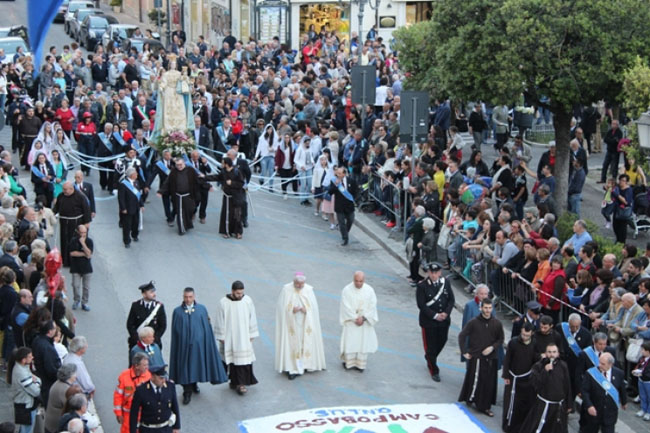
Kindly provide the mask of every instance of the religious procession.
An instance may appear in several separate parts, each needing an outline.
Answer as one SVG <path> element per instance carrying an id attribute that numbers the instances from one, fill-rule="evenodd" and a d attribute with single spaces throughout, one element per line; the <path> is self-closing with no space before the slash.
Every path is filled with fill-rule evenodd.
<path id="1" fill-rule="evenodd" d="M 230 14 L 219 2 L 24 0 L 7 6 L 7 16 L 0 15 L 0 433 L 461 432 L 596 433 L 646 430 L 650 422 L 650 196 L 644 147 L 650 148 L 650 120 L 644 129 L 642 104 L 607 92 L 554 94 L 548 83 L 556 78 L 528 82 L 535 74 L 507 77 L 504 82 L 524 82 L 501 94 L 479 79 L 462 76 L 463 85 L 451 77 L 472 69 L 457 52 L 461 69 L 412 29 L 457 20 L 454 1 L 369 3 L 377 17 L 363 21 L 363 2 L 280 5 L 235 0 L 237 12 L 229 26 L 213 28 Z M 449 52 L 455 49 L 434 26 L 425 30 Z M 476 0 L 462 6 L 468 17 L 482 13 Z M 145 16 L 151 2 L 156 19 Z"/>

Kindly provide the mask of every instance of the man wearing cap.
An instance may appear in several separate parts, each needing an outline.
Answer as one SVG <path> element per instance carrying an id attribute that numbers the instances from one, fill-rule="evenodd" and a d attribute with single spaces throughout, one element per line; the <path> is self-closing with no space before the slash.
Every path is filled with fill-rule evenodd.
<path id="1" fill-rule="evenodd" d="M 190 404 L 192 393 L 200 393 L 198 382 L 209 382 L 214 385 L 228 381 L 216 344 L 212 328 L 210 324 L 207 309 L 202 305 L 195 302 L 195 293 L 193 288 L 188 287 L 183 290 L 183 303 L 174 309 L 171 330 L 170 369 L 170 378 L 183 387 L 183 404 Z"/>
<path id="2" fill-rule="evenodd" d="M 148 282 L 138 287 L 142 294 L 142 298 L 132 303 L 126 325 L 129 336 L 128 341 L 129 351 L 136 345 L 139 340 L 139 331 L 143 328 L 148 326 L 154 329 L 154 340 L 162 350 L 161 338 L 167 328 L 165 308 L 162 303 L 156 300 L 156 288 L 153 281 Z"/>
<path id="3" fill-rule="evenodd" d="M 534 328 L 533 323 L 521 321 L 520 334 L 509 341 L 503 362 L 502 377 L 505 382 L 502 424 L 502 429 L 506 432 L 517 433 L 534 402 L 533 389 L 530 380 L 531 370 L 537 359 L 532 339 Z"/>
<path id="4" fill-rule="evenodd" d="M 130 248 L 131 240 L 138 242 L 139 231 L 140 213 L 144 208 L 144 199 L 142 187 L 137 179 L 138 175 L 136 169 L 132 167 L 126 170 L 126 178 L 122 180 L 118 188 L 118 200 L 123 238 L 125 248 Z"/>
<path id="5" fill-rule="evenodd" d="M 181 422 L 179 409 L 174 382 L 166 379 L 165 365 L 160 366 L 149 366 L 150 380 L 137 387 L 132 402 L 129 423 L 129 433 L 180 433 Z"/>
<path id="6" fill-rule="evenodd" d="M 113 398 L 113 410 L 120 428 L 120 433 L 129 433 L 130 423 L 130 414 L 133 397 L 137 387 L 151 379 L 151 374 L 149 371 L 149 357 L 144 353 L 138 353 L 133 356 L 131 367 L 121 372 L 118 378 L 118 383 L 114 391 Z"/>
<path id="7" fill-rule="evenodd" d="M 520 331 L 525 323 L 529 323 L 533 325 L 534 332 L 539 329 L 539 321 L 541 313 L 541 304 L 534 300 L 533 300 L 526 303 L 527 310 L 525 315 L 519 317 L 513 321 L 512 328 L 511 339 L 516 337 L 520 335 Z"/>
<path id="8" fill-rule="evenodd" d="M 59 215 L 60 223 L 60 246 L 61 254 L 64 266 L 69 266 L 70 262 L 69 253 L 69 246 L 77 228 L 81 223 L 88 227 L 91 221 L 91 212 L 89 202 L 83 193 L 75 189 L 72 182 L 68 181 L 63 184 L 63 191 L 58 197 L 53 208 L 53 212 Z"/>
<path id="9" fill-rule="evenodd" d="M 434 381 L 440 382 L 440 372 L 437 362 L 437 358 L 447 342 L 449 329 L 451 323 L 450 316 L 455 304 L 455 297 L 449 281 L 442 277 L 442 268 L 436 264 L 428 264 L 427 268 L 428 276 L 417 285 L 416 294 L 417 305 L 420 311 L 419 316 L 419 323 L 422 329 L 422 336 L 425 354 L 429 371 Z"/>
<path id="10" fill-rule="evenodd" d="M 302 272 L 297 272 L 294 277 L 293 282 L 285 285 L 281 292 L 276 305 L 275 350 L 275 368 L 279 373 L 287 372 L 289 380 L 293 380 L 307 371 L 317 371 L 326 369 L 326 363 L 320 323 L 318 304 L 312 286 L 305 284 L 306 278 Z"/>

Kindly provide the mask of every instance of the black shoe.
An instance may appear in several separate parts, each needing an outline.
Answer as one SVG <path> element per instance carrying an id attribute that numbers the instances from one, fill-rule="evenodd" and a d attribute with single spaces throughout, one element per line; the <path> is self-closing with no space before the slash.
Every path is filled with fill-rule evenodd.
<path id="1" fill-rule="evenodd" d="M 246 221 L 243 222 L 243 227 L 246 228 L 250 227 L 249 226 L 248 222 Z"/>
<path id="2" fill-rule="evenodd" d="M 185 405 L 189 404 L 191 400 L 191 393 L 186 393 L 188 394 L 183 394 L 183 399 L 182 404 Z"/>
<path id="3" fill-rule="evenodd" d="M 134 243 L 135 242 L 139 242 L 139 238 L 133 238 Z"/>
<path id="4" fill-rule="evenodd" d="M 130 248 L 130 244 L 125 244 L 125 248 Z"/>
<path id="5" fill-rule="evenodd" d="M 194 393 L 199 394 L 200 394 L 200 390 L 198 384 L 194 384 L 192 389 Z"/>
<path id="6" fill-rule="evenodd" d="M 288 374 L 288 378 L 289 380 L 293 380 L 299 375 L 297 374 Z"/>
<path id="7" fill-rule="evenodd" d="M 441 380 L 439 374 L 433 374 L 432 377 L 433 381 L 437 382 L 441 382 Z"/>
<path id="8" fill-rule="evenodd" d="M 168 226 L 172 227 L 174 226 L 174 222 L 172 221 L 167 221 Z"/>
<path id="9" fill-rule="evenodd" d="M 348 244 L 348 240 L 344 240 L 341 244 L 341 246 L 347 246 Z"/>

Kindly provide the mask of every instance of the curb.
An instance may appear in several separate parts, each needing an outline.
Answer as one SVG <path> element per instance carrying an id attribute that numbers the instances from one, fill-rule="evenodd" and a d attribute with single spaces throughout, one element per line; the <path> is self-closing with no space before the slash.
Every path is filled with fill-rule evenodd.
<path id="1" fill-rule="evenodd" d="M 377 234 L 372 228 L 379 228 L 379 226 L 375 224 L 361 211 L 357 210 L 356 212 L 354 224 L 356 226 L 386 251 L 389 255 L 395 259 L 407 269 L 409 269 L 409 264 L 406 260 L 403 253 L 397 251 L 387 243 L 385 239 L 382 239 L 382 235 L 388 235 L 388 232 L 379 232 L 382 234 Z M 463 313 L 464 305 L 458 302 L 457 296 L 455 296 L 456 300 L 454 308 L 461 313 Z M 460 289 L 454 292 L 462 294 L 467 301 L 471 299 L 464 290 Z M 447 274 L 447 277 L 452 274 L 459 275 L 453 267 Z M 452 287 L 457 286 L 452 280 Z M 371 227 L 372 224 L 377 227 Z"/>

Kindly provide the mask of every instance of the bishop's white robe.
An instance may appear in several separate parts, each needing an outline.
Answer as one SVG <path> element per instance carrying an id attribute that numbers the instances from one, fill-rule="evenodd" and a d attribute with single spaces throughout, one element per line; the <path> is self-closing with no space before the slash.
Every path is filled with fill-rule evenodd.
<path id="1" fill-rule="evenodd" d="M 378 347 L 378 343 L 374 327 L 378 320 L 376 295 L 372 287 L 364 283 L 360 290 L 351 282 L 342 291 L 340 307 L 340 322 L 343 328 L 341 339 L 341 358 L 345 363 L 346 368 L 355 368 L 362 369 L 366 368 L 368 354 L 376 352 Z M 361 316 L 367 320 L 359 327 L 354 321 Z"/>
<path id="2" fill-rule="evenodd" d="M 275 367 L 278 372 L 287 372 L 291 374 L 302 374 L 306 371 L 316 371 L 325 369 L 326 365 L 319 314 L 318 305 L 312 287 L 306 284 L 301 290 L 295 289 L 292 282 L 284 286 L 280 294 L 276 308 L 276 330 L 275 334 L 276 346 Z M 293 307 L 305 307 L 306 313 L 293 313 Z"/>

